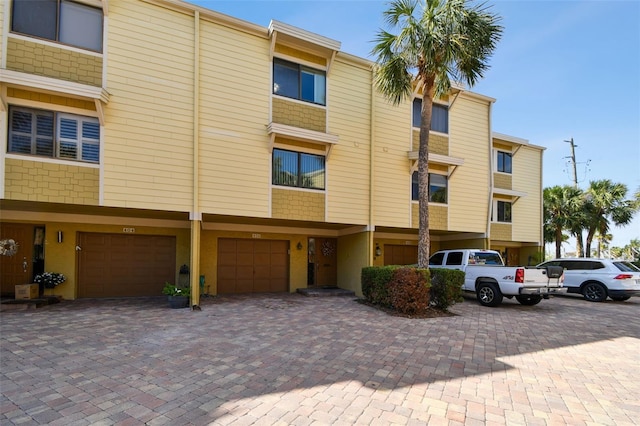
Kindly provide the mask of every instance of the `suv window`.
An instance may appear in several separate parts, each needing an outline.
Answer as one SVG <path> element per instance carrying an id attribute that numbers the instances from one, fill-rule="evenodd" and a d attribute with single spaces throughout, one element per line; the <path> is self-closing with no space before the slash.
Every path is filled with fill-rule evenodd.
<path id="1" fill-rule="evenodd" d="M 613 262 L 613 263 L 620 271 L 627 272 L 640 272 L 640 269 L 639 269 L 633 264 L 629 262 Z"/>
<path id="2" fill-rule="evenodd" d="M 429 260 L 429 265 L 440 266 L 442 265 L 444 258 L 444 253 L 437 253 L 433 255 L 432 255 Z"/>
<path id="3" fill-rule="evenodd" d="M 447 265 L 462 265 L 463 253 L 464 252 L 450 252 L 447 257 L 446 264 Z"/>

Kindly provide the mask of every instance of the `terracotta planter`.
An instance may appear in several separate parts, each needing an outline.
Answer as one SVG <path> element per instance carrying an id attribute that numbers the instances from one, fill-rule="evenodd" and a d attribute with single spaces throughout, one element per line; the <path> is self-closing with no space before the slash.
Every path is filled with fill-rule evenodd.
<path id="1" fill-rule="evenodd" d="M 183 308 L 187 308 L 189 305 L 189 297 L 183 296 L 168 296 L 168 300 L 170 308 L 174 309 Z"/>

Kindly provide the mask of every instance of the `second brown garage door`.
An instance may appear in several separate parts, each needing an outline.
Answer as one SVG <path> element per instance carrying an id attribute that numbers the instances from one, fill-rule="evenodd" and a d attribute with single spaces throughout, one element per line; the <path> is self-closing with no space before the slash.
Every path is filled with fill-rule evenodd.
<path id="1" fill-rule="evenodd" d="M 288 292 L 289 262 L 289 241 L 273 240 L 226 239 L 218 239 L 218 246 L 217 286 L 219 294 L 271 292 Z"/>
<path id="2" fill-rule="evenodd" d="M 417 264 L 417 259 L 418 253 L 417 246 L 407 245 L 388 245 L 384 244 L 384 265 L 406 265 Z"/>
<path id="3" fill-rule="evenodd" d="M 79 249 L 78 297 L 83 298 L 162 296 L 162 289 L 165 282 L 176 282 L 176 237 L 170 236 L 87 233 L 80 233 L 78 243 Z"/>

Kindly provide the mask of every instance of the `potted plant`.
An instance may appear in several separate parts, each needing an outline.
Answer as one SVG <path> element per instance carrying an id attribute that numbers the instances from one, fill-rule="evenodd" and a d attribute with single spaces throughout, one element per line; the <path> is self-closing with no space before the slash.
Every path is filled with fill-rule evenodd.
<path id="1" fill-rule="evenodd" d="M 183 287 L 179 286 L 166 282 L 164 287 L 162 291 L 163 294 L 168 296 L 169 306 L 174 309 L 179 308 L 185 308 L 189 306 L 190 296 L 190 287 Z"/>
<path id="2" fill-rule="evenodd" d="M 66 278 L 62 273 L 48 272 L 44 272 L 40 274 L 37 274 L 34 278 L 34 283 L 38 284 L 45 289 L 53 289 L 57 286 L 65 282 Z"/>

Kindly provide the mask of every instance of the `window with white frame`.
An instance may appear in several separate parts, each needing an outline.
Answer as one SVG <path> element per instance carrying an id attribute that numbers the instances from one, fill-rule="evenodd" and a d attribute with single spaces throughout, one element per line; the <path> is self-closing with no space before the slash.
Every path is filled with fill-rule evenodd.
<path id="1" fill-rule="evenodd" d="M 429 202 L 447 204 L 448 200 L 448 180 L 447 176 L 433 173 L 429 173 L 428 177 L 429 183 Z M 419 200 L 419 190 L 418 173 L 416 170 L 412 175 L 412 200 L 415 201 Z"/>
<path id="2" fill-rule="evenodd" d="M 326 105 L 326 72 L 315 69 L 278 58 L 274 58 L 273 65 L 273 93 L 278 95 L 300 100 L 321 105 Z"/>
<path id="3" fill-rule="evenodd" d="M 95 163 L 99 163 L 100 139 L 100 125 L 97 118 L 29 108 L 11 106 L 9 112 L 8 153 L 25 154 Z"/>
<path id="4" fill-rule="evenodd" d="M 272 177 L 272 184 L 274 185 L 324 190 L 325 188 L 325 156 L 279 149 L 273 149 Z"/>
<path id="5" fill-rule="evenodd" d="M 492 219 L 495 222 L 512 223 L 512 203 L 507 201 L 494 200 Z"/>
<path id="6" fill-rule="evenodd" d="M 92 7 L 81 3 L 68 0 L 13 0 L 11 27 L 13 32 L 32 36 L 98 52 L 102 52 L 103 22 L 103 11 L 99 8 Z"/>
<path id="7" fill-rule="evenodd" d="M 448 133 L 448 106 L 433 102 L 432 111 L 431 130 L 442 133 Z M 413 116 L 412 122 L 413 127 L 420 127 L 421 119 L 422 99 L 416 97 L 413 102 Z"/>
<path id="8" fill-rule="evenodd" d="M 512 153 L 498 150 L 497 152 L 496 165 L 496 170 L 499 172 L 511 174 L 512 172 Z"/>

